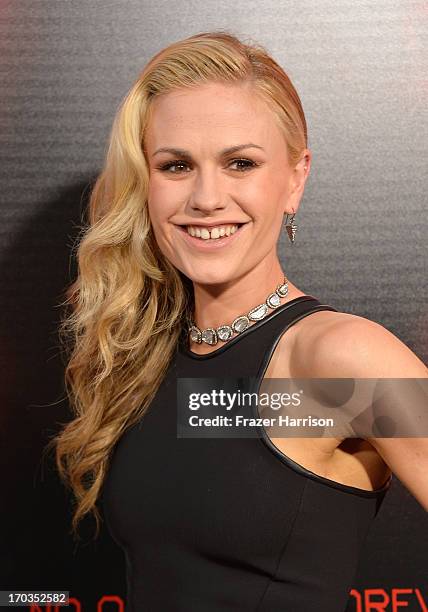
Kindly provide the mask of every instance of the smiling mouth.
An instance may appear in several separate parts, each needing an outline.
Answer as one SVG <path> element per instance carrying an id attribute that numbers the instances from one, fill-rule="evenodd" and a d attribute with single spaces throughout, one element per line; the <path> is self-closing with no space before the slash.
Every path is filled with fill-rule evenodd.
<path id="1" fill-rule="evenodd" d="M 210 226 L 186 225 L 176 226 L 188 236 L 202 242 L 214 242 L 223 239 L 223 241 L 228 238 L 239 232 L 241 228 L 250 222 L 245 222 L 243 223 L 236 223 L 224 225 Z"/>

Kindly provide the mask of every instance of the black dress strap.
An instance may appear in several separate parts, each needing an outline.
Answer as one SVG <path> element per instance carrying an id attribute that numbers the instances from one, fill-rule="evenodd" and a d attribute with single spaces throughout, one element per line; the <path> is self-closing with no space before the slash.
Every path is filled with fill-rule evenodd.
<path id="1" fill-rule="evenodd" d="M 196 360 L 198 363 L 198 373 L 199 377 L 210 376 L 224 376 L 226 372 L 231 377 L 258 377 L 269 361 L 282 334 L 296 322 L 314 312 L 325 310 L 337 311 L 333 307 L 322 303 L 317 299 L 309 295 L 304 295 L 287 302 L 271 312 L 268 316 L 245 330 L 218 348 L 206 354 L 200 355 L 195 353 L 189 349 L 186 330 L 184 330 L 180 340 L 178 359 L 179 376 L 191 376 L 190 372 L 194 373 Z"/>

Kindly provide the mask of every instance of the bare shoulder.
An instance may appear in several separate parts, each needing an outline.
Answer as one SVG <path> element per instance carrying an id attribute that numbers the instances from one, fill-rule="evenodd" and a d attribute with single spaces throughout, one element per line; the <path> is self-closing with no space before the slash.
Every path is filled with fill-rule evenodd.
<path id="1" fill-rule="evenodd" d="M 398 377 L 427 377 L 428 368 L 411 349 L 389 330 L 376 322 L 354 314 L 330 311 L 318 311 L 296 323 L 293 346 L 294 376 L 327 378 L 354 377 Z"/>

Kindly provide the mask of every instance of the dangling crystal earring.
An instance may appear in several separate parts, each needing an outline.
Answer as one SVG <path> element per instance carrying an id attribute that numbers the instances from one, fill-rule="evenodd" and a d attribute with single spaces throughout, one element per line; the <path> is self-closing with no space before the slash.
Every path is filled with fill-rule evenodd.
<path id="1" fill-rule="evenodd" d="M 287 212 L 286 216 L 285 225 L 289 239 L 293 245 L 295 241 L 295 235 L 297 230 L 297 226 L 295 222 L 294 221 L 295 213 L 292 214 L 291 219 L 289 224 L 288 221 L 289 214 Z"/>

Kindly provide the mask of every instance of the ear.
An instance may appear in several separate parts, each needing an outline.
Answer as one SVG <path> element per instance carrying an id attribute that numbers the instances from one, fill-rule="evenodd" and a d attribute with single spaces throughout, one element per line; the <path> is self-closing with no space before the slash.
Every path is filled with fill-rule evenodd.
<path id="1" fill-rule="evenodd" d="M 312 155 L 309 149 L 304 149 L 301 158 L 292 171 L 291 169 L 290 178 L 290 185 L 287 202 L 287 210 L 284 211 L 285 213 L 292 214 L 296 212 L 299 206 L 301 198 L 302 198 L 307 177 L 308 177 L 310 169 Z"/>

